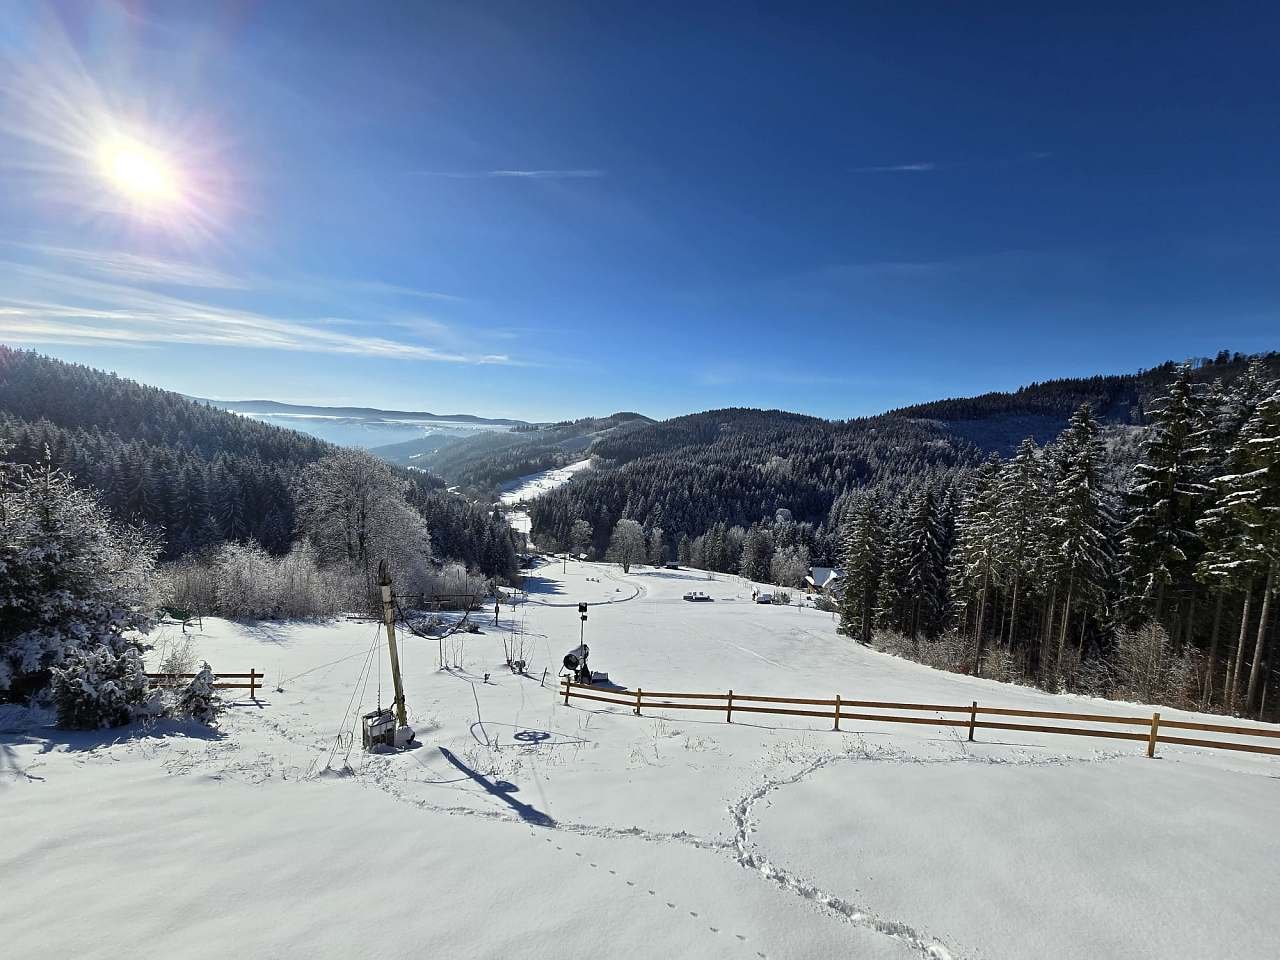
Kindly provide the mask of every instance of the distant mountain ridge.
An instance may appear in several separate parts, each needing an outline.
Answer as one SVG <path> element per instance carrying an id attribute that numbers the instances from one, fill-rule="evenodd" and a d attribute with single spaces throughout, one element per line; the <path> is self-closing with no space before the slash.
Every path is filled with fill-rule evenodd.
<path id="1" fill-rule="evenodd" d="M 343 417 L 365 420 L 418 420 L 426 422 L 445 422 L 512 427 L 530 425 L 527 421 L 510 418 L 488 418 L 470 414 L 439 414 L 422 411 L 389 410 L 367 407 L 307 405 L 260 399 L 226 401 L 191 396 L 192 401 L 243 414 L 255 413 L 320 417 Z"/>

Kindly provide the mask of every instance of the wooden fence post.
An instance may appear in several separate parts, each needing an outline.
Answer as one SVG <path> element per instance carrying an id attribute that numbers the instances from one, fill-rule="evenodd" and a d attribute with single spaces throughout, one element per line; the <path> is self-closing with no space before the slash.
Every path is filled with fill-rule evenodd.
<path id="1" fill-rule="evenodd" d="M 834 730 L 838 732 L 840 729 L 840 719 L 841 697 L 838 693 L 835 698 L 834 723 Z"/>
<path id="2" fill-rule="evenodd" d="M 1160 716 L 1159 712 L 1154 712 L 1152 717 L 1147 754 L 1148 758 L 1154 758 L 1157 741 Z"/>
<path id="3" fill-rule="evenodd" d="M 977 702 L 973 701 L 971 705 L 970 717 L 968 729 L 968 741 L 973 742 L 976 723 L 977 707 Z"/>
<path id="4" fill-rule="evenodd" d="M 251 668 L 249 677 L 250 681 L 250 695 L 251 699 L 256 700 L 256 686 L 257 688 L 256 679 L 262 675 L 256 673 L 256 668 Z"/>
<path id="5" fill-rule="evenodd" d="M 570 689 L 570 679 L 566 677 L 564 681 L 565 686 L 564 691 L 564 704 L 569 705 Z"/>
<path id="6" fill-rule="evenodd" d="M 634 711 L 635 715 L 639 716 L 641 715 L 642 697 L 642 688 L 637 688 L 636 693 L 636 699 Z"/>
<path id="7" fill-rule="evenodd" d="M 734 692 L 730 689 L 727 696 L 727 711 L 726 722 L 732 723 L 733 693 Z"/>

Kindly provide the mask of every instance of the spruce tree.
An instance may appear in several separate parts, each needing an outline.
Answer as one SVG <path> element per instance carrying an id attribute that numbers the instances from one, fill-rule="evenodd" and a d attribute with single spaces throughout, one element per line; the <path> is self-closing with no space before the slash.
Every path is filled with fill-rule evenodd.
<path id="1" fill-rule="evenodd" d="M 1009 585 L 1010 609 L 1007 642 L 1011 649 L 1017 642 L 1019 606 L 1025 592 L 1033 585 L 1036 566 L 1036 552 L 1042 540 L 1045 504 L 1045 480 L 1043 468 L 1034 441 L 1029 438 L 1023 441 L 1016 453 L 1001 473 L 997 482 L 995 519 L 999 565 L 1003 569 Z"/>
<path id="2" fill-rule="evenodd" d="M 840 632 L 865 644 L 870 643 L 872 626 L 879 583 L 884 534 L 879 521 L 877 506 L 870 495 L 862 494 L 847 512 L 841 536 L 840 558 L 843 569 L 840 605 Z"/>
<path id="3" fill-rule="evenodd" d="M 920 635 L 933 636 L 940 630 L 945 613 L 946 560 L 942 543 L 942 535 L 936 503 L 932 490 L 927 487 L 915 499 L 909 509 L 905 533 L 905 574 L 904 583 L 910 608 L 910 633 L 913 638 Z"/>
<path id="4" fill-rule="evenodd" d="M 1169 388 L 1168 394 L 1155 411 L 1140 462 L 1134 466 L 1128 496 L 1129 518 L 1121 543 L 1125 559 L 1124 581 L 1129 594 L 1126 605 L 1169 628 L 1170 636 L 1180 636 L 1177 626 L 1166 623 L 1165 599 L 1172 593 L 1185 593 L 1193 588 L 1193 570 L 1203 546 L 1195 526 L 1202 512 L 1208 488 L 1203 481 L 1203 449 L 1198 441 L 1199 410 L 1192 392 L 1189 368 L 1184 366 Z"/>
<path id="5" fill-rule="evenodd" d="M 964 599 L 966 607 L 975 609 L 973 674 L 980 675 L 985 642 L 987 616 L 993 595 L 1001 580 L 1002 569 L 999 563 L 1001 534 L 997 521 L 998 498 L 1001 463 L 999 456 L 994 454 L 971 475 L 956 521 L 956 544 L 952 556 L 953 582 L 958 596 Z"/>
<path id="6" fill-rule="evenodd" d="M 1061 675 L 1073 608 L 1080 607 L 1085 619 L 1103 605 L 1113 563 L 1112 529 L 1113 514 L 1101 483 L 1103 452 L 1098 423 L 1086 403 L 1075 412 L 1057 444 L 1061 474 L 1051 502 L 1048 523 L 1053 570 L 1063 592 L 1062 618 L 1056 646 L 1055 669 Z"/>

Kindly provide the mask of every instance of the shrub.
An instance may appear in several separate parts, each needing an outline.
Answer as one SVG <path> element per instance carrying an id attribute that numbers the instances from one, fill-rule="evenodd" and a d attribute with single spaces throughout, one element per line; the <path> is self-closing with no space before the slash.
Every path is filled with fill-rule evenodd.
<path id="1" fill-rule="evenodd" d="M 63 665 L 52 669 L 52 692 L 60 726 L 73 729 L 92 729 L 122 725 L 155 710 L 155 694 L 149 689 L 140 655 L 134 647 L 117 652 L 104 644 L 90 650 L 79 650 L 69 653 Z"/>
<path id="2" fill-rule="evenodd" d="M 214 722 L 220 709 L 220 701 L 213 686 L 215 678 L 208 663 L 203 662 L 201 669 L 179 695 L 173 710 L 177 716 L 209 725 Z"/>

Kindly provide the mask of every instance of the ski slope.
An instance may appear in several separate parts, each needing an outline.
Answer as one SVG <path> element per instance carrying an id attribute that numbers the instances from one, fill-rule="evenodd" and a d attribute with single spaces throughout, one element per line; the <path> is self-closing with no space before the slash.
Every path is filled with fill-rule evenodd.
<path id="1" fill-rule="evenodd" d="M 557 488 L 572 479 L 577 473 L 590 468 L 592 459 L 587 458 L 564 466 L 524 476 L 510 482 L 500 494 L 499 502 L 509 508 L 526 502 Z M 509 509 L 507 513 L 508 521 L 514 530 L 528 535 L 531 531 L 531 518 L 527 511 L 519 509 Z"/>
<path id="2" fill-rule="evenodd" d="M 1280 938 L 1280 830 L 1280 760 L 1165 745 L 1151 761 L 1140 744 L 985 730 L 973 744 L 949 728 L 845 721 L 839 734 L 818 718 L 760 716 L 728 725 L 707 714 L 644 716 L 585 700 L 566 707 L 554 693 L 555 666 L 579 638 L 578 601 L 592 602 L 584 629 L 594 667 L 629 687 L 1002 705 L 1131 714 L 1142 707 L 1064 697 L 941 672 L 865 649 L 837 635 L 831 615 L 808 608 L 753 605 L 748 582 L 697 573 L 569 562 L 542 567 L 528 579 L 529 597 L 447 651 L 458 669 L 439 670 L 439 644 L 401 633 L 408 708 L 422 745 L 399 755 L 367 756 L 334 737 L 358 711 L 392 699 L 384 650 L 373 622 L 238 624 L 207 619 L 198 652 L 224 671 L 266 670 L 269 685 L 259 704 L 231 707 L 216 735 L 200 738 L 181 728 L 66 734 L 12 708 L 0 715 L 0 870 L 8 882 L 0 906 L 7 956 L 148 957 L 490 957 L 893 958 L 1272 958 Z M 513 676 L 502 663 L 512 636 L 532 676 Z M 691 605 L 679 598 L 689 588 L 705 590 L 715 602 Z"/>

